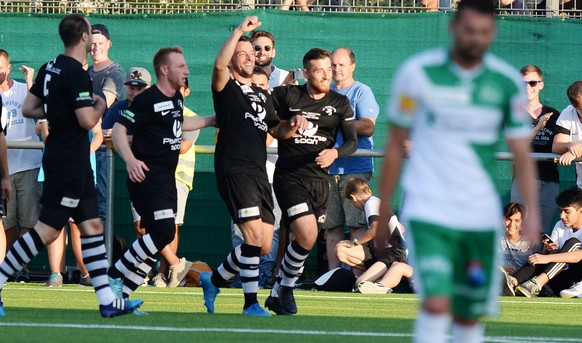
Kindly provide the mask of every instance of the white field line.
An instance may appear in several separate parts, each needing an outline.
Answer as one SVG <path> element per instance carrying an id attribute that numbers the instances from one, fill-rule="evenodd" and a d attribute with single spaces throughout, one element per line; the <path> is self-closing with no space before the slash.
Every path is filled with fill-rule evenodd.
<path id="1" fill-rule="evenodd" d="M 411 301 L 416 302 L 420 300 L 418 297 L 409 297 L 405 298 L 397 297 L 393 297 L 389 295 L 383 297 L 375 296 L 366 296 L 362 295 L 358 296 L 350 295 L 341 296 L 335 295 L 331 295 L 325 292 L 320 292 L 300 290 L 294 293 L 295 298 L 316 298 L 327 299 L 368 300 L 377 302 L 380 301 Z M 561 301 L 539 301 L 540 297 L 535 300 L 526 300 L 522 301 L 516 300 L 510 300 L 510 297 L 500 297 L 500 303 L 538 304 L 563 306 L 566 305 L 575 305 L 582 306 L 582 299 L 579 300 L 575 298 Z M 155 294 L 167 296 L 175 296 L 188 295 L 199 296 L 203 294 L 201 288 L 192 288 L 200 291 L 188 291 L 168 292 L 148 291 L 148 288 L 154 287 L 141 287 L 134 296 L 139 298 L 139 294 Z M 94 293 L 93 287 L 85 287 L 71 288 L 68 287 L 64 288 L 51 288 L 46 290 L 50 292 L 87 292 Z M 235 292 L 231 293 L 221 292 L 220 297 L 242 297 L 242 290 L 238 290 L 241 292 Z M 39 291 L 39 287 L 25 287 L 9 288 L 5 287 L 4 290 L 30 290 Z M 267 291 L 259 290 L 259 295 Z M 552 298 L 557 300 L 560 298 Z M 224 288 L 228 290 L 230 288 Z"/>
<path id="2" fill-rule="evenodd" d="M 245 328 L 195 328 L 175 327 L 153 326 L 129 326 L 115 325 L 61 324 L 33 323 L 18 322 L 10 323 L 5 323 L 0 321 L 0 327 L 24 327 L 70 329 L 96 329 L 119 330 L 144 331 L 152 331 L 172 333 L 175 332 L 208 332 L 231 333 L 264 334 L 300 335 L 315 336 L 328 336 L 381 337 L 399 337 L 403 338 L 414 337 L 409 333 L 373 332 L 343 331 L 302 330 L 253 329 Z M 554 343 L 554 342 L 577 343 L 582 342 L 582 338 L 541 337 L 509 336 L 486 336 L 484 341 L 495 343 L 543 342 Z"/>

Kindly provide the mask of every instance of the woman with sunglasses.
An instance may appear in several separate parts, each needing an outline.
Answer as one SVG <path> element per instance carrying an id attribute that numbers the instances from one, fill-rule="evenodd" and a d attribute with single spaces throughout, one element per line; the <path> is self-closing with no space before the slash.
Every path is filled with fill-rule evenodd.
<path id="1" fill-rule="evenodd" d="M 540 102 L 540 92 L 544 87 L 543 74 L 540 68 L 534 65 L 526 65 L 520 71 L 523 77 L 526 92 L 528 101 L 526 108 L 531 118 L 532 126 L 532 131 L 531 135 L 533 152 L 546 153 L 552 153 L 552 146 L 556 132 L 556 122 L 560 114 L 559 111 Z M 542 220 L 542 225 L 544 232 L 549 233 L 553 227 L 553 217 L 557 209 L 555 199 L 559 192 L 559 176 L 557 165 L 552 162 L 545 162 L 539 161 L 537 164 L 539 197 Z M 518 193 L 515 181 L 512 186 L 511 197 L 511 201 L 516 202 L 520 202 L 521 198 Z"/>

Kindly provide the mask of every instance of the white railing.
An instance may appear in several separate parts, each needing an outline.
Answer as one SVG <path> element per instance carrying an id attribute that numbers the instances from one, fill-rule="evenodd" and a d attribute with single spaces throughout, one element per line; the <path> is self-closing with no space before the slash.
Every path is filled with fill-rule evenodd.
<path id="1" fill-rule="evenodd" d="M 57 14 L 79 12 L 90 14 L 176 14 L 196 12 L 218 12 L 255 9 L 271 9 L 350 12 L 373 13 L 399 13 L 449 11 L 455 9 L 458 0 L 140 0 L 134 1 L 114 0 L 0 0 L 0 12 L 19 13 L 40 13 Z M 498 10 L 500 15 L 517 15 L 557 17 L 582 17 L 582 0 L 498 0 Z"/>

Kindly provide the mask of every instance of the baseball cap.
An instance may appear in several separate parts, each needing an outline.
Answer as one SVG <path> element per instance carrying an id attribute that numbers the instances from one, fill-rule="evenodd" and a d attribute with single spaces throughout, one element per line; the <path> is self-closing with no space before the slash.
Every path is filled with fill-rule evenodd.
<path id="1" fill-rule="evenodd" d="M 151 84 L 151 76 L 149 72 L 145 68 L 137 67 L 131 67 L 128 71 L 124 85 L 129 85 L 136 86 L 145 87 Z"/>
<path id="2" fill-rule="evenodd" d="M 109 40 L 110 40 L 110 35 L 107 27 L 103 24 L 93 24 L 91 27 L 91 34 L 100 34 L 104 36 Z"/>

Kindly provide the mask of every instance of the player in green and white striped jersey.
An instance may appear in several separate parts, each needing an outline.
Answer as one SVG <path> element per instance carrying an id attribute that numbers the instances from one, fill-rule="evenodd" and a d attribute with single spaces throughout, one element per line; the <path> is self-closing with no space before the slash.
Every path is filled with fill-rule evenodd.
<path id="1" fill-rule="evenodd" d="M 403 183 L 405 198 L 401 216 L 408 233 L 412 261 L 417 276 L 415 287 L 422 298 L 422 309 L 414 328 L 415 342 L 446 342 L 452 320 L 452 335 L 455 342 L 480 342 L 484 331 L 479 321 L 480 316 L 497 313 L 496 297 L 500 294 L 498 273 L 494 272 L 499 260 L 496 244 L 503 227 L 500 198 L 494 181 L 495 151 L 504 130 L 508 145 L 515 156 L 515 172 L 524 200 L 529 206 L 528 217 L 523 227 L 526 236 L 534 242 L 539 241 L 539 214 L 536 189 L 534 185 L 535 167 L 530 159 L 529 120 L 525 108 L 526 99 L 518 71 L 486 51 L 495 36 L 496 27 L 493 3 L 489 0 L 462 0 L 450 26 L 454 41 L 452 49 L 430 50 L 408 60 L 399 71 L 394 82 L 389 109 L 391 125 L 381 184 L 382 205 L 380 226 L 387 225 L 387 208 L 398 180 L 404 154 L 404 141 L 410 136 L 413 146 Z"/>

